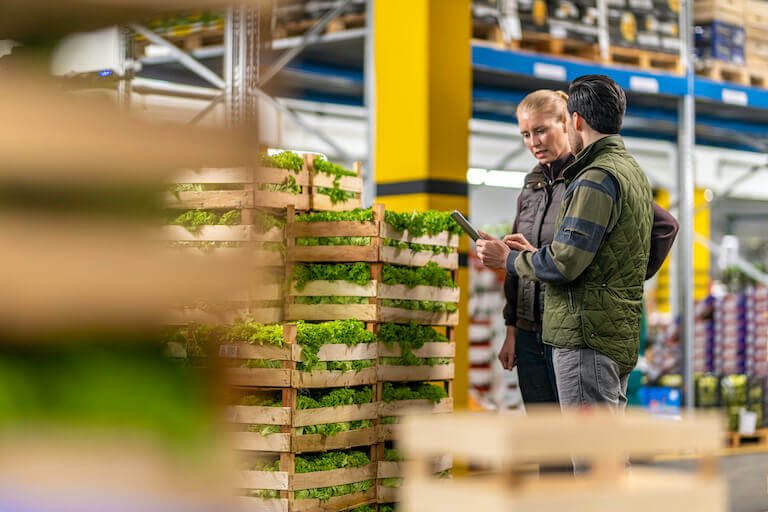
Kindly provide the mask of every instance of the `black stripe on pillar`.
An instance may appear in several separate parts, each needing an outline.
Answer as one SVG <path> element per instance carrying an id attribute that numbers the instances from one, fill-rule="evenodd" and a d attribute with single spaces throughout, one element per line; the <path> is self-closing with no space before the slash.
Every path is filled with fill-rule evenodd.
<path id="1" fill-rule="evenodd" d="M 460 182 L 445 180 L 428 179 L 424 180 L 418 180 L 388 183 L 381 183 L 377 184 L 377 196 L 387 196 L 413 194 L 440 194 L 447 195 L 468 196 L 468 184 L 465 182 Z"/>
<path id="2" fill-rule="evenodd" d="M 468 267 L 468 261 L 469 257 L 468 253 L 464 252 L 459 252 L 458 255 L 458 263 L 460 267 Z"/>

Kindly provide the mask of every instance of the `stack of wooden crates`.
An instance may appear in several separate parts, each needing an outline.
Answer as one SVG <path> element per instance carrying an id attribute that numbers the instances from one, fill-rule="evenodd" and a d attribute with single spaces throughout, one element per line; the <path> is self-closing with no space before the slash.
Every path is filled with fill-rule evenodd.
<path id="1" fill-rule="evenodd" d="M 206 169 L 182 172 L 174 178 L 175 188 L 168 194 L 167 205 L 179 216 L 162 230 L 162 237 L 184 251 L 220 255 L 244 251 L 253 256 L 253 280 L 246 293 L 234 297 L 230 303 L 213 305 L 201 298 L 197 303 L 180 305 L 171 323 L 192 326 L 207 324 L 236 328 L 243 320 L 269 324 L 278 341 L 263 345 L 231 334 L 216 349 L 230 392 L 227 416 L 233 444 L 243 462 L 235 484 L 247 509 L 273 512 L 392 510 L 398 499 L 403 466 L 394 449 L 400 418 L 414 411 L 449 412 L 453 410 L 454 328 L 458 323 L 457 302 L 458 234 L 447 232 L 413 235 L 395 230 L 385 219 L 388 214 L 380 204 L 367 211 L 359 210 L 362 183 L 356 163 L 357 177 L 331 177 L 314 172 L 314 156 L 304 155 L 302 169 Z M 327 325 L 347 329 L 354 324 L 365 342 L 353 345 L 323 343 L 316 354 L 320 365 L 305 371 L 308 355 L 302 339 L 310 329 Z M 303 267 L 305 278 L 312 266 L 356 265 L 368 273 L 364 282 L 297 280 L 297 267 Z M 427 266 L 442 276 L 442 287 L 385 283 L 391 273 Z M 365 403 L 307 408 L 302 402 L 337 393 L 371 394 Z M 396 329 L 433 329 L 430 340 L 396 339 L 379 340 L 382 332 L 400 332 Z M 307 461 L 321 461 L 322 457 L 353 460 L 347 467 L 306 471 Z M 324 212 L 361 212 L 371 218 L 361 221 L 323 220 Z M 316 426 L 354 423 L 354 428 L 343 427 L 333 434 L 318 435 Z M 336 187 L 348 192 L 345 200 L 334 204 L 326 189 Z M 452 306 L 439 311 L 419 310 L 421 301 Z M 451 468 L 451 459 L 440 459 L 433 470 L 443 473 Z M 319 240 L 335 237 L 351 245 L 327 245 Z M 428 385 L 430 399 L 420 398 L 416 390 Z M 191 225 L 181 217 L 187 212 L 194 219 Z M 435 252 L 424 246 L 440 246 Z M 409 365 L 400 364 L 408 355 Z"/>

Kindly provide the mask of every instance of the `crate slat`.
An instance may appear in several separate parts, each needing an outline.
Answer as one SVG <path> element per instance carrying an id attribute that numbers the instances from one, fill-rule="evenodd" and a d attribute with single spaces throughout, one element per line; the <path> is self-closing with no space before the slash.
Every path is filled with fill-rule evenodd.
<path id="1" fill-rule="evenodd" d="M 398 488 L 393 488 L 378 486 L 377 495 L 377 499 L 378 503 L 387 503 L 398 502 L 400 501 L 399 490 Z M 473 508 L 470 510 L 489 510 L 485 509 Z M 429 506 L 428 508 L 423 510 L 428 510 Z"/>
<path id="2" fill-rule="evenodd" d="M 167 193 L 164 198 L 166 205 L 170 208 L 201 209 L 228 209 L 251 208 L 254 206 L 252 191 L 240 190 L 227 190 L 225 191 L 209 191 L 189 192 Z"/>
<path id="3" fill-rule="evenodd" d="M 402 416 L 414 414 L 428 414 L 449 413 L 453 411 L 453 398 L 446 397 L 436 404 L 428 400 L 406 400 L 387 403 L 381 403 L 379 416 Z"/>
<path id="4" fill-rule="evenodd" d="M 362 297 L 376 297 L 377 293 L 377 281 L 370 281 L 362 286 L 344 281 L 325 281 L 320 280 L 307 282 L 302 290 L 297 289 L 295 283 L 291 286 L 290 296 L 339 296 Z"/>
<path id="5" fill-rule="evenodd" d="M 333 470 L 308 473 L 298 473 L 293 476 L 293 490 L 300 490 L 325 487 L 353 483 L 376 478 L 376 465 L 374 463 L 358 468 L 346 468 Z"/>
<path id="6" fill-rule="evenodd" d="M 230 423 L 247 424 L 289 425 L 291 421 L 291 409 L 287 407 L 242 406 L 236 406 L 227 407 L 227 418 Z"/>
<path id="7" fill-rule="evenodd" d="M 421 324 L 428 325 L 442 325 L 453 326 L 458 325 L 459 318 L 458 313 L 449 313 L 408 310 L 400 308 L 388 307 L 381 307 L 379 310 L 379 321 L 384 322 L 389 322 L 406 323 L 410 321 Z"/>
<path id="8" fill-rule="evenodd" d="M 389 478 L 400 478 L 403 476 L 404 466 L 404 462 L 400 462 L 378 461 L 377 476 L 378 479 Z"/>
<path id="9" fill-rule="evenodd" d="M 428 301 L 451 302 L 459 302 L 459 289 L 455 288 L 418 285 L 411 288 L 403 284 L 393 285 L 382 284 L 380 284 L 377 297 L 383 299 L 425 300 Z"/>
<path id="10" fill-rule="evenodd" d="M 401 249 L 382 245 L 380 248 L 380 261 L 386 263 L 410 266 L 423 266 L 432 261 L 441 267 L 453 270 L 458 269 L 458 253 L 456 252 L 449 254 L 435 254 L 429 251 L 419 251 L 415 252 L 408 249 Z"/>
<path id="11" fill-rule="evenodd" d="M 333 204 L 329 196 L 317 193 L 317 187 L 314 187 L 312 193 L 312 209 L 326 211 L 346 211 L 362 207 L 361 198 L 353 198 L 346 201 L 340 202 Z"/>
<path id="12" fill-rule="evenodd" d="M 310 206 L 310 196 L 305 192 L 298 194 L 293 194 L 285 192 L 256 191 L 252 192 L 254 197 L 253 202 L 254 207 L 259 207 L 283 209 L 293 205 L 297 210 L 309 210 Z"/>
<path id="13" fill-rule="evenodd" d="M 309 175 L 306 169 L 304 169 L 300 172 L 296 173 L 291 170 L 276 168 L 259 168 L 256 173 L 253 182 L 261 184 L 275 184 L 280 185 L 286 183 L 289 176 L 293 177 L 295 180 L 297 185 L 304 186 L 309 186 Z"/>
<path id="14" fill-rule="evenodd" d="M 311 425 L 332 423 L 376 418 L 379 410 L 379 402 L 368 404 L 352 405 L 301 410 L 295 411 L 293 417 L 293 426 L 297 427 Z"/>
<path id="15" fill-rule="evenodd" d="M 259 451 L 280 453 L 281 452 L 290 452 L 291 448 L 291 435 L 287 433 L 277 433 L 264 436 L 258 433 L 252 432 L 234 432 L 230 434 L 230 443 L 233 448 L 238 450 Z"/>
<path id="16" fill-rule="evenodd" d="M 342 236 L 359 237 L 374 237 L 379 235 L 379 229 L 377 223 L 373 222 L 340 221 L 336 222 L 294 222 L 292 229 L 293 229 L 292 236 L 299 238 L 330 237 Z"/>
<path id="17" fill-rule="evenodd" d="M 376 247 L 370 246 L 295 246 L 289 251 L 288 258 L 289 261 L 315 262 L 376 262 L 378 254 Z"/>
<path id="18" fill-rule="evenodd" d="M 377 425 L 377 434 L 378 442 L 382 443 L 383 442 L 395 440 L 397 437 L 396 433 L 398 425 L 388 424 L 390 425 Z"/>
<path id="19" fill-rule="evenodd" d="M 293 377 L 291 385 L 298 388 L 350 387 L 354 386 L 375 384 L 377 377 L 377 372 L 375 367 L 366 368 L 358 372 L 320 371 L 309 372 L 297 371 L 293 373 Z"/>
<path id="20" fill-rule="evenodd" d="M 265 232 L 259 232 L 255 229 L 252 230 L 251 235 L 251 240 L 261 242 L 284 242 L 284 229 L 279 227 L 274 227 L 269 230 Z"/>
<path id="21" fill-rule="evenodd" d="M 285 472 L 255 471 L 240 471 L 237 485 L 239 488 L 250 489 L 280 490 L 289 490 L 289 474 Z"/>
<path id="22" fill-rule="evenodd" d="M 412 350 L 415 356 L 424 358 L 429 357 L 455 357 L 455 343 L 451 342 L 429 342 L 424 344 L 421 348 Z M 379 342 L 379 357 L 398 357 L 402 356 L 402 352 L 398 343 L 394 342 L 392 347 L 388 347 L 384 342 Z"/>
<path id="23" fill-rule="evenodd" d="M 338 188 L 345 191 L 352 192 L 361 193 L 363 186 L 362 178 L 350 176 L 343 176 L 339 178 Z M 322 173 L 316 172 L 313 177 L 313 186 L 317 187 L 334 188 L 334 181 L 336 178 Z"/>
<path id="24" fill-rule="evenodd" d="M 298 435 L 294 437 L 292 451 L 296 453 L 325 451 L 332 450 L 340 450 L 369 445 L 376 443 L 378 438 L 376 427 L 371 427 L 358 430 L 338 433 L 332 436 L 310 435 Z"/>
<path id="25" fill-rule="evenodd" d="M 220 345 L 219 352 L 220 357 L 236 359 L 248 359 L 287 360 L 292 360 L 292 354 L 290 346 L 283 346 L 251 344 L 247 342 L 240 342 L 242 343 L 226 344 Z"/>
<path id="26" fill-rule="evenodd" d="M 256 386 L 263 387 L 291 387 L 291 370 L 287 369 L 238 368 L 227 368 L 227 380 L 230 385 L 237 386 L 252 387 Z"/>
<path id="27" fill-rule="evenodd" d="M 395 366 L 383 365 L 378 367 L 379 380 L 398 382 L 415 381 L 444 380 L 454 379 L 454 363 L 447 365 L 423 366 Z"/>
<path id="28" fill-rule="evenodd" d="M 290 304 L 286 306 L 286 319 L 290 321 L 296 320 L 317 321 L 322 321 L 353 318 L 367 322 L 372 322 L 377 320 L 377 309 L 376 305 L 368 304 L 356 304 L 348 305 L 326 304 L 311 305 L 297 304 Z"/>

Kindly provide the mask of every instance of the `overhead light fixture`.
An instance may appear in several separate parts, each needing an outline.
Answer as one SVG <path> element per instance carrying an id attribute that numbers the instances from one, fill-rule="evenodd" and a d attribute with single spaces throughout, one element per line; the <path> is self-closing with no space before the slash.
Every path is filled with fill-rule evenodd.
<path id="1" fill-rule="evenodd" d="M 482 185 L 509 188 L 522 188 L 524 184 L 526 173 L 517 171 L 490 170 L 479 168 L 470 168 L 467 173 L 467 183 L 474 185 Z"/>

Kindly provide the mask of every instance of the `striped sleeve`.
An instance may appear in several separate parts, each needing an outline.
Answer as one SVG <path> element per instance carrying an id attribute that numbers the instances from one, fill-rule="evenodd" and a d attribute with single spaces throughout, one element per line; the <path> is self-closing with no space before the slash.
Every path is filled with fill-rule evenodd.
<path id="1" fill-rule="evenodd" d="M 577 279 L 592 262 L 603 240 L 605 234 L 615 223 L 619 201 L 619 187 L 614 177 L 601 169 L 593 169 L 584 173 L 569 186 L 564 199 L 567 203 L 567 207 L 552 244 L 543 246 L 537 251 L 512 251 L 507 260 L 507 271 L 525 279 L 556 283 L 566 283 Z"/>

